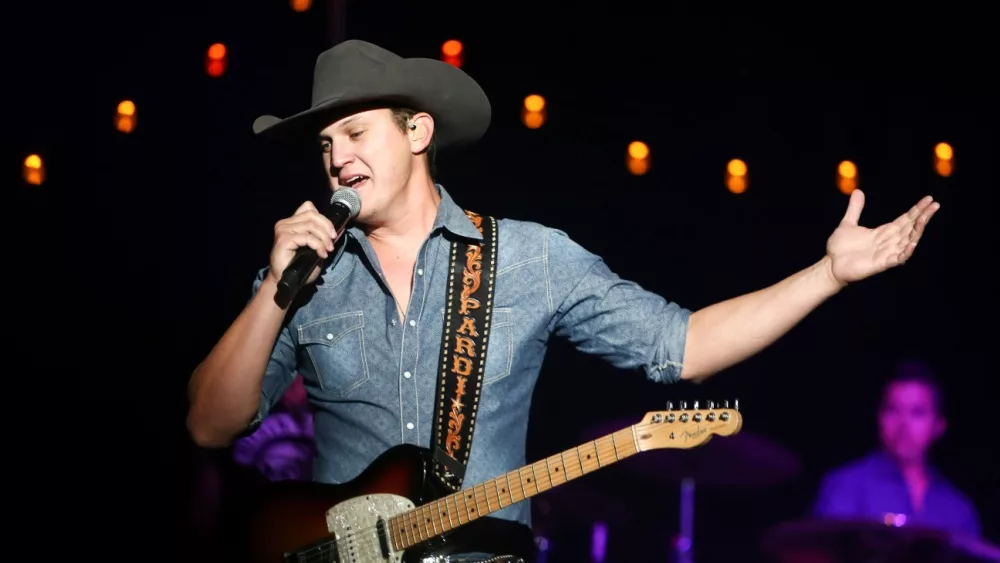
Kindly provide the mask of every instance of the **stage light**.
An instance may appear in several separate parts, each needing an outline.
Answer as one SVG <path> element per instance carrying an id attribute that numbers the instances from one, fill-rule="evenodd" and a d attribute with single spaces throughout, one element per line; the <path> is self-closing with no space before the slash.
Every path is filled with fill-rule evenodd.
<path id="1" fill-rule="evenodd" d="M 537 94 L 531 94 L 524 99 L 522 111 L 522 122 L 528 129 L 537 129 L 543 126 L 547 119 L 546 102 L 545 98 Z"/>
<path id="2" fill-rule="evenodd" d="M 649 170 L 650 166 L 650 149 L 644 142 L 638 141 L 634 141 L 629 144 L 627 149 L 626 164 L 628 170 L 632 175 L 639 176 L 646 174 Z"/>
<path id="3" fill-rule="evenodd" d="M 136 108 L 134 103 L 130 100 L 125 100 L 120 102 L 117 108 L 117 112 L 114 120 L 116 129 L 119 131 L 127 134 L 133 132 L 136 126 Z"/>
<path id="4" fill-rule="evenodd" d="M 290 0 L 290 4 L 292 9 L 297 12 L 305 12 L 310 8 L 312 4 L 312 0 Z"/>
<path id="5" fill-rule="evenodd" d="M 441 52 L 442 52 L 441 59 L 443 61 L 454 66 L 461 68 L 463 61 L 464 46 L 459 40 L 452 39 L 447 41 L 442 45 Z"/>
<path id="6" fill-rule="evenodd" d="M 209 76 L 214 77 L 219 77 L 225 72 L 227 65 L 227 50 L 224 44 L 220 43 L 215 43 L 208 48 L 206 59 L 206 71 Z"/>
<path id="7" fill-rule="evenodd" d="M 748 171 L 746 163 L 740 159 L 733 159 L 727 164 L 725 176 L 725 183 L 728 190 L 734 194 L 741 194 L 745 192 L 748 186 Z"/>
<path id="8" fill-rule="evenodd" d="M 943 142 L 939 142 L 934 149 L 934 167 L 936 172 L 941 176 L 947 178 L 954 172 L 954 151 L 950 144 Z"/>
<path id="9" fill-rule="evenodd" d="M 606 522 L 594 522 L 592 529 L 591 546 L 591 561 L 594 563 L 603 563 L 605 560 L 608 537 L 608 527 Z"/>
<path id="10" fill-rule="evenodd" d="M 23 167 L 23 175 L 26 182 L 30 185 L 41 185 L 45 179 L 45 173 L 44 164 L 40 156 L 36 154 L 31 154 L 24 160 Z"/>
<path id="11" fill-rule="evenodd" d="M 845 160 L 838 165 L 837 174 L 837 186 L 840 191 L 846 195 L 851 193 L 857 188 L 858 180 L 858 173 L 856 165 L 849 160 Z"/>

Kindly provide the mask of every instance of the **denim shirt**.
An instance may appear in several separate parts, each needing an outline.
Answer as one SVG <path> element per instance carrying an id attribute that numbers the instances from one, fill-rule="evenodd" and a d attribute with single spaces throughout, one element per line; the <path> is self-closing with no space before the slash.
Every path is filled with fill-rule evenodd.
<path id="1" fill-rule="evenodd" d="M 401 443 L 430 447 L 439 364 L 451 240 L 456 237 L 483 240 L 480 232 L 440 185 L 441 201 L 432 231 L 420 249 L 414 270 L 412 291 L 405 322 L 400 322 L 396 304 L 385 282 L 372 247 L 361 229 L 349 227 L 309 301 L 295 310 L 278 337 L 265 373 L 259 412 L 250 428 L 260 423 L 300 371 L 313 408 L 316 449 L 314 480 L 337 484 L 353 479 L 384 451 Z M 530 222 L 498 219 L 498 242 L 493 315 L 482 392 L 464 484 L 466 488 L 526 465 L 525 450 L 530 401 L 551 335 L 568 339 L 578 349 L 625 369 L 642 370 L 654 381 L 671 383 L 680 379 L 689 311 L 614 275 L 600 258 L 573 242 L 565 233 Z M 530 525 L 530 506 L 523 501 L 490 515 Z M 253 286 L 256 293 L 267 271 L 263 269 Z"/>
<path id="2" fill-rule="evenodd" d="M 887 454 L 879 451 L 832 471 L 823 479 L 813 512 L 818 517 L 837 518 L 859 518 L 891 523 L 898 526 L 907 525 L 921 526 L 976 537 L 981 533 L 977 512 L 970 500 L 947 481 L 940 473 L 933 471 L 922 511 L 914 511 L 906 484 L 899 469 Z"/>

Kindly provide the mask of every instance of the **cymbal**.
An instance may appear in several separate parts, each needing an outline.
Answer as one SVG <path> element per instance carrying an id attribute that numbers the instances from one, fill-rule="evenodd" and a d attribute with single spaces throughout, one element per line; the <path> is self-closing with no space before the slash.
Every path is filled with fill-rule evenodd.
<path id="1" fill-rule="evenodd" d="M 663 449 L 641 452 L 616 464 L 622 467 L 616 471 L 623 471 L 659 482 L 678 482 L 685 478 L 693 478 L 696 484 L 715 487 L 730 487 L 753 488 L 767 487 L 783 483 L 800 473 L 802 465 L 797 455 L 786 448 L 759 434 L 743 429 L 738 434 L 724 437 L 714 437 L 706 443 L 691 449 Z M 604 421 L 583 432 L 584 440 L 591 440 L 636 423 L 635 419 Z"/>
<path id="2" fill-rule="evenodd" d="M 888 563 L 931 563 L 1000 562 L 1000 550 L 979 539 L 921 526 L 897 526 L 869 520 L 839 519 L 808 519 L 780 524 L 766 532 L 762 541 L 765 552 L 783 562 L 790 563 L 821 561 L 825 563 L 863 563 L 872 560 Z"/>

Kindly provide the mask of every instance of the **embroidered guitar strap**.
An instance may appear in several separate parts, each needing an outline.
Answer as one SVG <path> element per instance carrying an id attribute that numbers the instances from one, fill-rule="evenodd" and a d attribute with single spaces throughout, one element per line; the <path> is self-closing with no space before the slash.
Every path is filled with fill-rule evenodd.
<path id="1" fill-rule="evenodd" d="M 465 211 L 483 237 L 482 241 L 455 240 L 451 247 L 449 275 L 436 400 L 437 404 L 431 443 L 433 473 L 444 486 L 454 492 L 461 489 L 470 452 L 486 360 L 493 302 L 497 238 L 497 226 L 494 218 Z"/>

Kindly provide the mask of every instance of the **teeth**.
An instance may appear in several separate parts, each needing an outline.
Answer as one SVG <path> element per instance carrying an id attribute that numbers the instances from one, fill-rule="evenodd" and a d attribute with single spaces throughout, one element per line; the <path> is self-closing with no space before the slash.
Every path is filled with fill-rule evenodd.
<path id="1" fill-rule="evenodd" d="M 349 179 L 346 183 L 348 186 L 352 186 L 360 182 L 361 181 L 366 178 L 366 177 L 362 175 L 358 175 Z"/>

